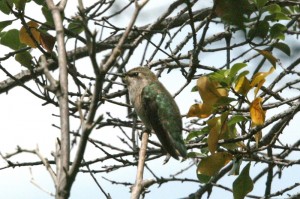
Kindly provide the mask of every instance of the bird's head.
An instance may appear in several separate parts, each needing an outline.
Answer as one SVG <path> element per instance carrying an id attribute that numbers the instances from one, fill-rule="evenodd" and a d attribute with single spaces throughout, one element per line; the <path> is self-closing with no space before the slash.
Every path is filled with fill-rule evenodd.
<path id="1" fill-rule="evenodd" d="M 124 76 L 124 81 L 129 88 L 132 87 L 143 87 L 155 81 L 157 81 L 157 78 L 153 72 L 151 72 L 151 70 L 145 67 L 137 67 L 128 71 Z"/>

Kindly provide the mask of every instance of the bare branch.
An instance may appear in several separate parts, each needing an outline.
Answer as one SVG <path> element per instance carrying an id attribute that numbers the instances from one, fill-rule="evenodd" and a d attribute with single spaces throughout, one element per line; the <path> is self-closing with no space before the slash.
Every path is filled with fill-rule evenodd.
<path id="1" fill-rule="evenodd" d="M 59 154 L 58 158 L 60 158 L 59 163 L 57 166 L 57 182 L 56 199 L 64 199 L 69 197 L 72 180 L 70 183 L 67 175 L 68 169 L 69 171 L 70 154 L 69 117 L 68 92 L 68 82 L 67 59 L 64 37 L 64 30 L 61 13 L 62 10 L 66 4 L 66 0 L 61 1 L 59 7 L 55 6 L 53 0 L 47 0 L 46 2 L 50 11 L 51 11 L 53 19 L 55 25 L 56 35 L 56 39 L 58 47 L 58 55 L 59 77 L 59 87 L 56 91 L 56 95 L 59 101 L 60 114 L 61 134 L 61 139 L 59 148 L 58 152 Z"/>
<path id="2" fill-rule="evenodd" d="M 144 168 L 146 157 L 147 146 L 149 134 L 145 130 L 142 135 L 142 140 L 139 155 L 139 160 L 137 170 L 136 180 L 135 183 L 131 189 L 131 199 L 138 199 L 142 193 L 143 189 L 149 184 L 143 182 L 143 176 Z"/>

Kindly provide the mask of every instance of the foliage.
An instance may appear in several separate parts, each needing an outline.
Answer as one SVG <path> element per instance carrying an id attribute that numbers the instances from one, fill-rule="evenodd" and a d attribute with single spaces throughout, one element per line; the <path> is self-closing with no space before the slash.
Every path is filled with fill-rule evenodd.
<path id="1" fill-rule="evenodd" d="M 0 83 L 0 93 L 6 93 L 19 85 L 41 100 L 44 105 L 52 105 L 58 109 L 60 114 L 52 114 L 60 119 L 60 123 L 55 125 L 61 133 L 53 156 L 45 157 L 36 149 L 32 150 L 20 148 L 1 157 L 8 163 L 0 169 L 4 169 L 18 167 L 44 165 L 51 176 L 56 189 L 55 198 L 68 198 L 78 172 L 104 175 L 119 170 L 126 172 L 126 168 L 138 165 L 136 182 L 107 181 L 122 186 L 133 185 L 132 198 L 148 194 L 148 188 L 154 189 L 152 185 L 157 185 L 168 184 L 172 182 L 195 183 L 199 190 L 186 189 L 182 198 L 200 198 L 205 194 L 214 196 L 216 186 L 236 199 L 247 198 L 253 189 L 260 195 L 251 198 L 270 198 L 283 195 L 296 198 L 300 194 L 293 191 L 299 187 L 299 182 L 276 190 L 272 188 L 275 180 L 281 181 L 280 175 L 299 164 L 299 159 L 292 159 L 291 154 L 299 152 L 300 139 L 298 135 L 289 142 L 283 141 L 283 136 L 290 137 L 287 126 L 292 123 L 300 109 L 299 94 L 299 69 L 300 59 L 297 53 L 300 33 L 300 4 L 298 0 L 285 1 L 253 0 L 215 0 L 212 5 L 207 6 L 196 0 L 167 2 L 157 10 L 158 15 L 147 16 L 151 11 L 147 6 L 151 3 L 146 0 L 121 2 L 115 1 L 78 1 L 78 9 L 72 13 L 67 13 L 64 0 L 55 5 L 52 0 L 2 0 L 0 4 L 0 12 L 3 19 L 0 23 L 0 47 L 6 50 L 0 56 L 0 69 L 8 78 Z M 156 174 L 147 163 L 157 163 L 157 159 L 166 155 L 160 144 L 156 142 L 154 136 L 135 136 L 144 129 L 132 112 L 128 94 L 120 76 L 135 65 L 142 64 L 157 72 L 157 77 L 165 77 L 173 86 L 170 90 L 175 96 L 183 114 L 185 142 L 188 148 L 188 158 L 181 163 L 168 162 L 165 166 L 175 163 L 180 171 L 184 166 L 195 171 L 195 175 L 182 177 Z M 35 154 L 41 161 L 14 161 L 21 152 Z M 97 155 L 88 160 L 83 159 L 88 149 L 93 147 L 97 150 Z M 148 169 L 153 179 L 142 179 L 144 167 Z M 29 6 L 34 6 L 39 12 L 39 17 L 29 12 Z M 105 191 L 94 177 L 104 197 L 111 198 L 110 194 Z M 264 190 L 256 185 L 259 179 L 265 179 Z M 259 165 L 261 169 L 255 177 L 253 165 Z M 228 178 L 235 179 L 230 185 L 223 182 Z M 10 66 L 11 62 L 19 73 L 15 75 Z M 188 111 L 182 109 L 186 103 L 190 107 Z M 110 132 L 118 128 L 117 136 Z M 119 141 L 105 140 L 106 136 Z M 35 86 L 24 83 L 33 81 Z M 194 95 L 197 102 L 192 103 Z M 234 175 L 228 177 L 224 174 Z"/>

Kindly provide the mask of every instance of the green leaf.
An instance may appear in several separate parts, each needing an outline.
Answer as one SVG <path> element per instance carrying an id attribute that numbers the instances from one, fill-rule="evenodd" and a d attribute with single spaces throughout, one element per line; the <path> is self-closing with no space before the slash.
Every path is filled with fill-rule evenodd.
<path id="1" fill-rule="evenodd" d="M 201 159 L 200 163 L 198 165 L 197 170 L 197 174 L 202 174 L 208 176 L 213 176 L 217 174 L 220 170 L 232 160 L 233 156 L 227 152 L 218 152 L 212 155 Z"/>
<path id="2" fill-rule="evenodd" d="M 273 47 L 278 49 L 284 53 L 289 56 L 291 55 L 291 52 L 290 48 L 287 44 L 280 42 L 276 43 L 275 43 L 272 45 Z"/>
<path id="3" fill-rule="evenodd" d="M 25 8 L 25 6 L 27 2 L 27 0 L 12 0 L 15 5 L 16 9 L 20 10 L 24 10 Z"/>
<path id="4" fill-rule="evenodd" d="M 275 19 L 276 21 L 283 20 L 290 20 L 292 19 L 283 13 L 276 13 L 275 15 Z"/>
<path id="5" fill-rule="evenodd" d="M 234 199 L 244 199 L 247 194 L 253 190 L 253 182 L 249 175 L 250 165 L 250 161 L 243 169 L 241 173 L 236 179 L 233 183 L 233 193 Z"/>
<path id="6" fill-rule="evenodd" d="M 51 12 L 48 8 L 47 6 L 43 6 L 42 8 L 42 12 L 46 20 L 46 22 L 48 25 L 52 25 L 53 27 L 54 23 Z"/>
<path id="7" fill-rule="evenodd" d="M 229 75 L 230 78 L 234 79 L 236 75 L 240 70 L 246 66 L 248 65 L 244 63 L 237 63 L 233 65 L 230 70 Z"/>
<path id="8" fill-rule="evenodd" d="M 267 8 L 270 14 L 280 13 L 281 11 L 281 7 L 277 4 L 272 4 L 267 7 L 269 8 Z"/>
<path id="9" fill-rule="evenodd" d="M 240 158 L 238 159 L 234 157 L 232 161 L 233 164 L 231 169 L 228 174 L 229 175 L 237 175 L 239 174 L 240 166 L 242 162 L 242 159 Z"/>
<path id="10" fill-rule="evenodd" d="M 248 0 L 239 0 L 237 4 L 237 0 L 215 0 L 215 12 L 217 16 L 218 16 L 224 21 L 228 23 L 236 26 L 240 28 L 244 28 L 244 23 L 247 22 L 247 17 L 246 19 L 245 15 L 250 14 L 253 10 L 253 5 L 252 7 Z"/>
<path id="11" fill-rule="evenodd" d="M 291 6 L 294 8 L 294 12 L 297 13 L 299 13 L 300 11 L 300 10 L 299 6 L 298 6 L 294 5 L 296 6 Z"/>
<path id="12" fill-rule="evenodd" d="M 226 75 L 224 74 L 226 74 L 228 70 L 219 70 L 219 71 L 211 73 L 210 75 L 209 73 L 209 78 L 212 80 L 219 82 L 223 80 L 225 77 L 226 79 Z"/>
<path id="13" fill-rule="evenodd" d="M 221 86 L 225 87 L 225 88 L 229 86 L 230 84 L 230 80 L 232 79 L 228 78 L 230 71 L 230 69 L 227 70 L 220 70 L 216 72 L 214 72 L 210 74 L 209 73 L 209 78 L 212 80 L 217 82 L 221 84 Z"/>
<path id="14" fill-rule="evenodd" d="M 286 31 L 287 27 L 279 23 L 277 23 L 273 25 L 270 30 L 270 36 L 275 39 L 279 39 L 284 40 L 285 38 L 285 36 L 284 32 Z"/>
<path id="15" fill-rule="evenodd" d="M 255 0 L 255 3 L 258 9 L 259 9 L 265 6 L 268 1 L 269 0 Z"/>
<path id="16" fill-rule="evenodd" d="M 197 85 L 193 87 L 191 91 L 192 92 L 198 92 L 198 88 Z"/>
<path id="17" fill-rule="evenodd" d="M 202 135 L 207 134 L 209 133 L 209 129 L 207 126 L 205 127 L 199 131 L 193 131 L 189 133 L 186 139 L 186 141 L 189 141 L 194 138 L 198 137 Z"/>
<path id="18" fill-rule="evenodd" d="M 265 20 L 261 21 L 260 20 L 252 30 L 251 28 L 248 34 L 249 38 L 252 39 L 255 37 L 259 37 L 264 39 L 268 34 L 269 32 L 269 23 Z"/>
<path id="19" fill-rule="evenodd" d="M 245 71 L 241 72 L 237 77 L 236 79 L 238 80 L 240 77 L 245 76 L 250 73 L 249 72 L 248 70 Z"/>
<path id="20" fill-rule="evenodd" d="M 11 11 L 9 7 L 7 5 L 6 1 L 2 0 L 0 2 L 0 11 L 5 14 L 7 15 L 11 13 Z M 8 2 L 10 6 L 14 5 L 11 3 L 13 2 L 8 1 L 10 2 Z"/>
<path id="21" fill-rule="evenodd" d="M 200 156 L 200 158 L 204 157 L 208 157 L 202 153 L 196 152 L 189 152 L 187 155 L 188 158 L 199 158 Z"/>
<path id="22" fill-rule="evenodd" d="M 44 5 L 45 4 L 45 0 L 34 0 L 35 3 L 39 5 Z"/>
<path id="23" fill-rule="evenodd" d="M 81 21 L 72 21 L 68 26 L 68 30 L 69 30 L 76 34 L 80 34 L 84 29 L 84 28 Z"/>
<path id="24" fill-rule="evenodd" d="M 245 121 L 249 121 L 248 120 L 245 116 L 239 115 L 234 115 L 236 116 L 232 116 L 229 120 L 227 124 L 229 126 L 235 125 L 237 123 Z"/>
<path id="25" fill-rule="evenodd" d="M 44 5 L 42 8 L 42 12 L 46 20 L 45 24 L 49 25 L 50 26 L 54 26 L 54 23 L 51 11 L 48 9 L 47 5 Z M 62 19 L 64 19 L 64 13 L 62 10 L 61 13 L 60 12 Z"/>
<path id="26" fill-rule="evenodd" d="M 20 46 L 19 33 L 20 32 L 16 29 L 11 29 L 13 30 L 10 30 L 4 33 L 1 37 L 0 44 L 4 45 L 14 50 L 18 50 Z"/>
<path id="27" fill-rule="evenodd" d="M 21 65 L 26 67 L 27 68 L 31 69 L 32 67 L 31 62 L 32 58 L 31 54 L 27 51 L 21 53 L 19 53 L 15 56 L 15 60 L 19 62 Z"/>
<path id="28" fill-rule="evenodd" d="M 209 180 L 213 177 L 202 174 L 197 174 L 197 177 L 200 183 L 208 183 L 209 181 Z"/>
<path id="29" fill-rule="evenodd" d="M 1 21 L 0 24 L 0 32 L 7 26 L 12 24 L 13 20 L 8 20 L 6 21 Z"/>
<path id="30" fill-rule="evenodd" d="M 275 22 L 281 20 L 290 20 L 292 19 L 285 14 L 283 13 L 277 13 L 270 15 L 266 16 L 264 20 L 269 21 Z"/>
<path id="31" fill-rule="evenodd" d="M 236 99 L 234 98 L 223 96 L 221 96 L 214 105 L 214 107 L 218 108 L 220 106 L 224 106 L 229 104 L 234 101 L 236 101 Z"/>
<path id="32" fill-rule="evenodd" d="M 208 155 L 209 151 L 208 147 L 203 147 L 205 148 L 201 148 L 200 150 L 202 154 L 204 154 Z M 203 143 L 207 143 L 207 138 L 205 138 L 201 141 L 203 141 Z"/>
<path id="33" fill-rule="evenodd" d="M 282 11 L 281 12 L 287 15 L 289 15 L 293 14 L 293 10 L 292 12 L 293 9 L 291 5 L 290 7 L 281 7 Z"/>

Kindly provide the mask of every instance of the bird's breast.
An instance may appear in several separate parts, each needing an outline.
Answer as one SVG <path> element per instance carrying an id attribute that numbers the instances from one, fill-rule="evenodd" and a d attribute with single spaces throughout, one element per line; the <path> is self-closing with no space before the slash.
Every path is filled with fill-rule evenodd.
<path id="1" fill-rule="evenodd" d="M 141 94 L 139 95 L 135 95 L 130 98 L 132 99 L 130 99 L 135 110 L 135 111 L 146 127 L 148 129 L 152 129 L 149 119 L 145 111 L 145 108 L 143 103 L 142 102 L 142 98 Z"/>

